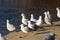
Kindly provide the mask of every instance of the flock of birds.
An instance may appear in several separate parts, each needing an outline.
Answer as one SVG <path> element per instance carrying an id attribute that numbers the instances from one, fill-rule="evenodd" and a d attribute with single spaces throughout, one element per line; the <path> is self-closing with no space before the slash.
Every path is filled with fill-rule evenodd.
<path id="1" fill-rule="evenodd" d="M 20 26 L 20 30 L 25 33 L 27 33 L 31 31 L 32 30 L 34 30 L 38 27 L 36 26 L 40 26 L 43 22 L 42 19 L 42 15 L 41 17 L 40 15 L 38 20 L 34 18 L 34 15 L 32 13 L 31 16 L 30 20 L 29 20 L 25 18 L 25 14 L 23 13 L 21 14 L 22 18 L 22 24 Z M 49 25 L 53 24 L 51 23 L 51 19 L 52 19 L 50 14 L 49 11 L 45 11 L 47 12 L 44 12 L 45 17 L 44 18 L 45 23 Z M 7 18 L 7 30 L 12 31 L 16 30 L 17 29 L 13 26 L 15 25 L 10 24 L 9 20 Z M 57 17 L 59 17 L 60 19 L 60 11 L 59 7 L 56 8 L 57 12 Z M 43 40 L 51 40 L 48 38 L 51 38 L 51 36 L 54 36 L 54 33 L 51 33 L 49 37 L 48 37 Z M 1 34 L 0 32 L 0 40 L 4 40 L 4 39 Z"/>

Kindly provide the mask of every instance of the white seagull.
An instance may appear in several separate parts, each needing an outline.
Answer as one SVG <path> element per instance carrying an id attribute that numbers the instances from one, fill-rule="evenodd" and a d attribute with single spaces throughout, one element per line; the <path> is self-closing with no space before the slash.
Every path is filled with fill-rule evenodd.
<path id="1" fill-rule="evenodd" d="M 20 27 L 21 27 L 21 31 L 25 33 L 28 33 L 30 31 L 29 27 L 24 25 L 25 24 L 21 24 Z"/>
<path id="2" fill-rule="evenodd" d="M 30 21 L 28 21 L 28 27 L 33 30 L 35 30 L 35 24 Z"/>
<path id="3" fill-rule="evenodd" d="M 57 17 L 59 17 L 60 19 L 60 11 L 59 7 L 56 8 L 57 12 Z"/>
<path id="4" fill-rule="evenodd" d="M 52 19 L 49 11 L 45 12 L 47 13 L 49 19 L 51 20 Z"/>
<path id="5" fill-rule="evenodd" d="M 16 28 L 15 29 L 14 25 L 10 24 L 8 18 L 7 21 L 7 29 L 10 31 L 14 31 Z"/>
<path id="6" fill-rule="evenodd" d="M 46 24 L 51 25 L 51 20 L 50 20 L 48 15 L 47 12 L 44 12 L 45 17 L 44 20 Z"/>
<path id="7" fill-rule="evenodd" d="M 36 22 L 36 25 L 39 26 L 43 23 L 42 18 L 42 16 L 39 16 L 39 18 Z"/>
<path id="8" fill-rule="evenodd" d="M 33 14 L 31 14 L 31 16 L 30 21 L 35 22 L 36 22 L 36 18 L 35 20 Z"/>
<path id="9" fill-rule="evenodd" d="M 24 13 L 21 14 L 22 18 L 22 23 L 25 25 L 29 24 L 28 23 L 28 19 L 26 19 Z"/>
<path id="10" fill-rule="evenodd" d="M 0 40 L 5 40 L 4 36 L 3 38 L 0 32 Z"/>

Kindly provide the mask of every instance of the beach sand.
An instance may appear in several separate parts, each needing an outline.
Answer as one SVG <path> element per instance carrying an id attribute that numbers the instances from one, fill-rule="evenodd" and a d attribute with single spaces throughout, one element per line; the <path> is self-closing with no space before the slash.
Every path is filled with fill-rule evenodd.
<path id="1" fill-rule="evenodd" d="M 44 28 L 40 28 L 35 31 L 33 31 L 26 33 L 21 32 L 23 31 L 15 32 L 15 31 L 8 34 L 4 36 L 7 40 L 42 40 L 48 35 L 50 35 L 48 34 L 52 32 L 56 34 L 56 40 L 60 40 L 60 21 L 56 22 L 52 22 L 54 23 L 51 25 L 44 24 L 40 26 Z"/>

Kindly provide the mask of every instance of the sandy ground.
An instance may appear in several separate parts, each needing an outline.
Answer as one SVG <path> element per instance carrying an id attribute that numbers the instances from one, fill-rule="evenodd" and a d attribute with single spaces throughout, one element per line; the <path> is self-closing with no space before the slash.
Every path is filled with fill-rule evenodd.
<path id="1" fill-rule="evenodd" d="M 50 26 L 46 24 L 41 25 L 41 27 L 42 27 L 44 28 L 40 28 L 35 31 L 30 32 L 28 33 L 24 33 L 20 31 L 18 32 L 12 32 L 7 35 L 3 36 L 8 40 L 43 40 L 48 34 L 52 32 L 56 34 L 56 40 L 60 40 L 60 21 L 56 22 L 53 22 L 53 24 L 54 25 Z"/>

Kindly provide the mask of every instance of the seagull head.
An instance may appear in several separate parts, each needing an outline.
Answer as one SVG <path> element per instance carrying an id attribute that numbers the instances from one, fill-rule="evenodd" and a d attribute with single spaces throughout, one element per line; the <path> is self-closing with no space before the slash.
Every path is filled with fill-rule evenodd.
<path id="1" fill-rule="evenodd" d="M 23 28 L 24 26 L 24 24 L 21 24 L 20 27 Z"/>
<path id="2" fill-rule="evenodd" d="M 23 12 L 21 15 L 21 16 L 25 16 Z"/>
<path id="3" fill-rule="evenodd" d="M 31 14 L 31 17 L 33 17 L 33 14 Z"/>
<path id="4" fill-rule="evenodd" d="M 49 11 L 46 12 L 49 13 Z"/>
<path id="5" fill-rule="evenodd" d="M 7 23 L 9 23 L 9 20 L 7 18 Z"/>
<path id="6" fill-rule="evenodd" d="M 44 12 L 44 16 L 45 15 L 48 13 Z"/>
<path id="7" fill-rule="evenodd" d="M 28 24 L 31 24 L 31 21 L 28 21 Z"/>
<path id="8" fill-rule="evenodd" d="M 57 7 L 56 10 L 59 10 L 59 7 Z"/>
<path id="9" fill-rule="evenodd" d="M 43 18 L 41 17 L 43 16 L 39 16 L 39 19 Z"/>

